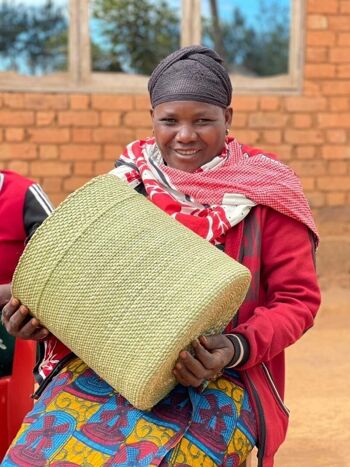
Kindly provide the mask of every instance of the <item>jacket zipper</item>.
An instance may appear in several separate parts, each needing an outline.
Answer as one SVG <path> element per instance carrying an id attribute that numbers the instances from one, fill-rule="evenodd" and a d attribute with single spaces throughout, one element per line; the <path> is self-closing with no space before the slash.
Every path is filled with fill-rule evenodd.
<path id="1" fill-rule="evenodd" d="M 266 425 L 263 408 L 261 402 L 261 401 L 256 388 L 249 375 L 244 371 L 244 375 L 248 383 L 249 389 L 250 387 L 250 392 L 253 397 L 256 406 L 259 419 L 258 424 L 258 455 L 258 467 L 262 467 L 262 463 L 264 456 L 265 452 L 266 438 Z"/>
<path id="2" fill-rule="evenodd" d="M 289 416 L 290 412 L 288 408 L 285 404 L 280 395 L 276 387 L 272 377 L 267 367 L 263 362 L 261 365 L 264 371 L 266 377 L 276 400 L 279 405 L 286 415 Z"/>

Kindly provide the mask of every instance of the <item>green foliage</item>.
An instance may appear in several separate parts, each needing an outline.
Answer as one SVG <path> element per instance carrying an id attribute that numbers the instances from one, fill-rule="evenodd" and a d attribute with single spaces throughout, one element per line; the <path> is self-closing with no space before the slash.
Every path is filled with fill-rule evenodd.
<path id="1" fill-rule="evenodd" d="M 92 56 L 94 70 L 123 71 L 129 71 L 148 75 L 162 58 L 179 47 L 179 21 L 177 13 L 165 1 L 135 0 L 94 0 L 93 5 L 93 15 L 102 38 L 103 47 L 97 44 L 97 40 L 95 37 Z"/>
<path id="2" fill-rule="evenodd" d="M 210 46 L 221 41 L 223 50 L 223 56 L 231 72 L 237 70 L 248 75 L 265 76 L 287 73 L 289 56 L 289 28 L 288 11 L 275 1 L 267 3 L 261 0 L 259 14 L 255 26 L 248 25 L 246 19 L 238 7 L 234 9 L 231 19 L 215 22 L 213 18 L 204 21 L 204 42 Z M 217 39 L 220 33 L 221 38 Z"/>
<path id="3" fill-rule="evenodd" d="M 24 68 L 26 72 L 32 75 L 46 74 L 52 71 L 67 69 L 68 43 L 68 24 L 61 8 L 55 6 L 52 0 L 48 0 L 41 6 L 32 6 L 28 7 L 20 3 L 2 1 L 0 5 L 0 57 L 3 61 L 2 69 L 7 69 L 19 71 Z"/>

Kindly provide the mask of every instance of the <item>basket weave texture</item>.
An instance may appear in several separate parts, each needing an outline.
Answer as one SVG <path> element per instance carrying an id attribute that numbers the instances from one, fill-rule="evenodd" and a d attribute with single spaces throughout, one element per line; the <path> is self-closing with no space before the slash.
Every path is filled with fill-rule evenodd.
<path id="1" fill-rule="evenodd" d="M 139 409 L 149 409 L 167 394 L 175 385 L 172 369 L 181 350 L 188 347 L 193 339 L 200 335 L 221 332 L 234 315 L 244 298 L 250 283 L 250 273 L 247 269 L 174 220 L 113 175 L 106 175 L 95 178 L 69 196 L 37 230 L 21 258 L 14 277 L 12 294 L 20 299 L 45 326 L 114 388 Z"/>

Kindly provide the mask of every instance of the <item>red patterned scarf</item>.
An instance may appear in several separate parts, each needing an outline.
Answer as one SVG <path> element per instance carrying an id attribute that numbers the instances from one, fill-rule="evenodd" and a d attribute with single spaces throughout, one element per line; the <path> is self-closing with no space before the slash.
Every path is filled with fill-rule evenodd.
<path id="1" fill-rule="evenodd" d="M 211 161 L 192 173 L 181 171 L 165 165 L 154 138 L 139 140 L 128 145 L 111 173 L 126 181 L 134 188 L 143 183 L 148 198 L 164 211 L 195 232 L 213 243 L 222 243 L 227 231 L 246 217 L 252 207 L 258 204 L 265 205 L 305 224 L 314 234 L 318 243 L 318 234 L 309 206 L 298 178 L 292 170 L 284 164 L 258 151 L 241 145 L 234 139 L 227 139 L 223 152 Z"/>

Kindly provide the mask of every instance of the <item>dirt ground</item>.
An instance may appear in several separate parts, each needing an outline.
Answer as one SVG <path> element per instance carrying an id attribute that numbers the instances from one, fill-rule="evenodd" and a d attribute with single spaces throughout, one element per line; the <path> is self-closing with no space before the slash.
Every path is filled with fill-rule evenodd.
<path id="1" fill-rule="evenodd" d="M 289 428 L 286 440 L 276 456 L 275 467 L 350 467 L 350 456 L 348 451 L 350 444 L 350 290 L 340 289 L 331 289 L 323 293 L 323 304 L 318 314 L 314 328 L 308 331 L 299 342 L 287 350 L 287 380 L 286 403 L 291 411 Z M 255 460 L 252 459 L 251 465 L 256 466 Z"/>

